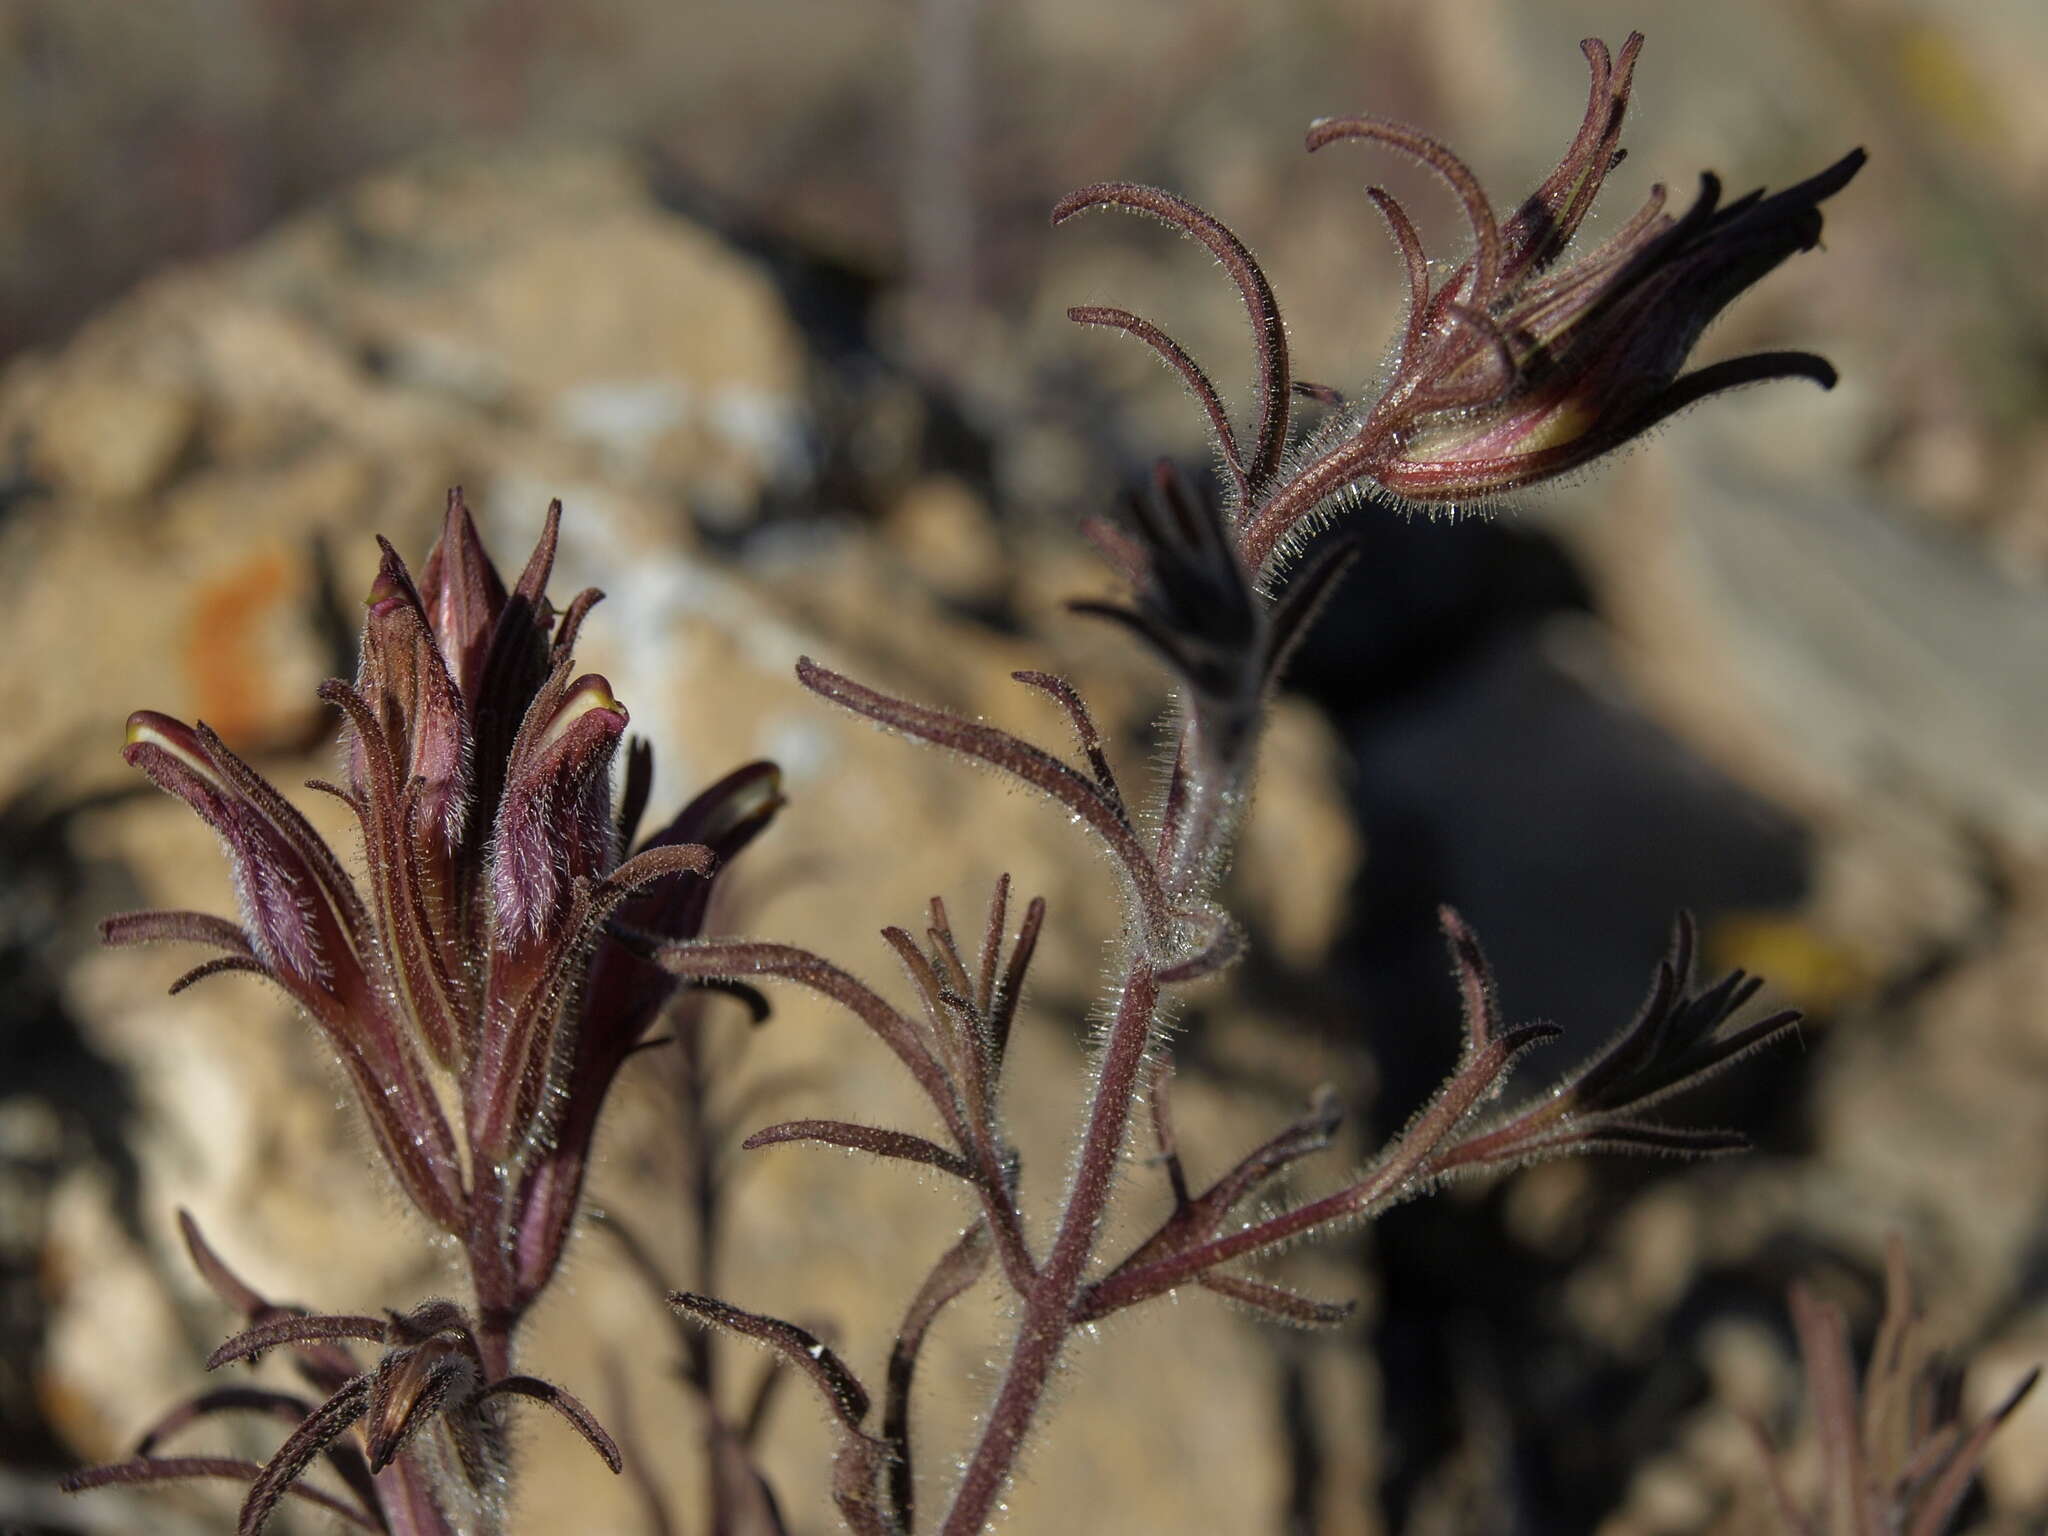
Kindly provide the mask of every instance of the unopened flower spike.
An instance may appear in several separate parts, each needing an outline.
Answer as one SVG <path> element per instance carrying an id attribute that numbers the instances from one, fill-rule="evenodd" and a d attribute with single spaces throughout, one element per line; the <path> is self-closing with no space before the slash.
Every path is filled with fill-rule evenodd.
<path id="1" fill-rule="evenodd" d="M 270 977 L 314 1019 L 345 1068 L 379 1150 L 406 1194 L 466 1255 L 475 1308 L 440 1302 L 391 1319 L 290 1317 L 255 1301 L 243 1350 L 319 1343 L 321 1404 L 284 1405 L 297 1426 L 266 1467 L 189 1457 L 82 1473 L 77 1486 L 191 1475 L 241 1475 L 251 1483 L 241 1528 L 252 1533 L 322 1454 L 354 1472 L 362 1525 L 428 1535 L 500 1531 L 496 1398 L 517 1394 L 554 1406 L 616 1467 L 616 1450 L 574 1397 L 511 1369 L 515 1331 L 556 1270 L 573 1228 L 600 1109 L 633 1048 L 680 983 L 629 945 L 694 939 L 707 918 L 712 874 L 758 834 L 782 803 L 774 767 L 758 762 L 725 777 L 626 858 L 653 780 L 650 753 L 632 752 L 626 811 L 614 807 L 611 767 L 629 718 L 606 678 L 576 671 L 572 645 L 595 591 L 558 610 L 546 598 L 561 512 L 554 504 L 520 578 L 508 587 L 488 558 L 459 491 L 450 495 L 441 538 L 416 580 L 388 543 L 366 598 L 359 672 L 319 690 L 344 720 L 344 785 L 317 784 L 351 809 L 363 840 L 360 883 L 302 813 L 208 728 L 144 710 L 130 718 L 126 760 L 194 809 L 220 836 L 235 880 L 240 922 L 192 912 L 136 912 L 105 922 L 108 943 L 194 940 L 217 954 L 178 983 L 244 970 Z M 335 1342 L 349 1337 L 387 1346 L 366 1370 Z M 247 1394 L 233 1390 L 204 1403 L 245 1406 Z"/>
<path id="2" fill-rule="evenodd" d="M 1421 239 L 1403 207 L 1382 188 L 1369 189 L 1404 256 L 1410 289 L 1408 318 L 1391 384 L 1349 435 L 1366 479 L 1410 501 L 1451 504 L 1508 491 L 1567 472 L 1635 437 L 1685 405 L 1727 388 L 1768 379 L 1802 377 L 1832 387 L 1836 373 L 1823 359 L 1800 351 L 1756 354 L 1680 374 L 1700 333 L 1731 301 L 1792 255 L 1819 243 L 1820 203 L 1843 188 L 1865 161 L 1859 148 L 1808 180 L 1768 198 L 1758 191 L 1722 206 L 1719 179 L 1705 172 L 1695 204 L 1681 217 L 1665 212 L 1666 189 L 1654 186 L 1644 207 L 1605 243 L 1559 266 L 1621 151 L 1618 144 L 1642 36 L 1632 33 L 1615 60 L 1597 38 L 1582 44 L 1591 70 L 1591 96 L 1579 131 L 1551 176 L 1505 221 L 1499 219 L 1471 171 L 1447 147 L 1405 126 L 1365 116 L 1323 120 L 1307 136 L 1311 151 L 1348 138 L 1381 142 L 1421 162 L 1449 186 L 1467 214 L 1474 253 L 1433 288 Z"/>
<path id="3" fill-rule="evenodd" d="M 1367 188 L 1403 257 L 1409 301 L 1388 384 L 1371 405 L 1346 413 L 1337 392 L 1294 380 L 1270 284 L 1241 240 L 1212 215 L 1161 189 L 1105 182 L 1074 192 L 1054 209 L 1055 224 L 1091 208 L 1116 208 L 1155 217 L 1210 248 L 1238 289 L 1253 327 L 1255 411 L 1247 445 L 1210 378 L 1158 325 L 1123 310 L 1094 305 L 1069 311 L 1071 319 L 1137 336 L 1176 370 L 1204 412 L 1228 477 L 1229 517 L 1244 568 L 1264 580 L 1271 560 L 1333 499 L 1361 490 L 1424 506 L 1468 505 L 1571 472 L 1639 436 L 1685 406 L 1730 387 L 1785 377 L 1833 385 L 1833 367 L 1805 351 L 1764 352 L 1682 372 L 1700 333 L 1740 294 L 1821 237 L 1820 205 L 1851 181 L 1867 157 L 1857 148 L 1814 176 L 1772 196 L 1757 192 L 1723 203 L 1719 178 L 1703 173 L 1696 201 L 1682 216 L 1667 212 L 1662 186 L 1604 243 L 1566 260 L 1608 174 L 1622 159 L 1620 138 L 1643 37 L 1632 33 L 1616 57 L 1596 38 L 1581 43 L 1591 71 L 1587 106 L 1579 128 L 1552 173 L 1504 219 L 1465 162 L 1438 140 L 1396 121 L 1364 115 L 1318 120 L 1306 136 L 1311 151 L 1354 138 L 1384 145 L 1419 163 L 1449 189 L 1463 211 L 1472 250 L 1442 281 L 1433 283 L 1426 239 L 1406 208 L 1382 187 Z M 1285 401 L 1301 392 L 1337 412 L 1285 454 L 1291 428 Z"/>

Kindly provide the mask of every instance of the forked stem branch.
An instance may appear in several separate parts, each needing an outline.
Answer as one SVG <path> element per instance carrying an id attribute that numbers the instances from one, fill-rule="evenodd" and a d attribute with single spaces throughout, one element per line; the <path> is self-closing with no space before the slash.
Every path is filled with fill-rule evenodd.
<path id="1" fill-rule="evenodd" d="M 944 1536 L 973 1536 L 984 1529 L 1009 1479 L 1072 1327 L 1076 1305 L 1114 1181 L 1131 1114 L 1139 1093 L 1160 991 L 1150 962 L 1139 954 L 1129 964 L 1118 1003 L 1108 1029 L 1081 1152 L 1073 1173 L 1053 1246 L 1028 1294 L 1003 1381 L 943 1525 Z"/>

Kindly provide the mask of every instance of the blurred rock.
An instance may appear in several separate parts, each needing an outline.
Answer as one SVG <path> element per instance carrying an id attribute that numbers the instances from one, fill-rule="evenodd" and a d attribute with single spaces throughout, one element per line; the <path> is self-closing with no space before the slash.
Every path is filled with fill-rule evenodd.
<path id="1" fill-rule="evenodd" d="M 968 487 L 953 477 L 930 475 L 909 487 L 888 515 L 885 532 L 923 583 L 950 601 L 966 606 L 994 604 L 1004 596 L 1009 582 L 1005 558 L 988 513 Z"/>
<path id="2" fill-rule="evenodd" d="M 0 436 L 21 444 L 49 486 L 0 526 L 0 554 L 11 571 L 37 571 L 8 614 L 9 641 L 64 671 L 66 688 L 13 671 L 0 692 L 18 726 L 0 747 L 0 797 L 81 757 L 98 774 L 107 759 L 82 755 L 88 737 L 107 740 L 109 697 L 145 697 L 169 712 L 204 715 L 239 746 L 291 745 L 311 726 L 310 686 L 344 664 L 337 649 L 354 619 L 327 621 L 318 559 L 345 560 L 347 538 L 372 525 L 416 548 L 447 483 L 522 470 L 544 499 L 596 480 L 669 541 L 686 541 L 692 524 L 679 505 L 723 526 L 750 515 L 767 488 L 803 482 L 806 403 L 802 342 L 763 271 L 704 231 L 659 211 L 627 158 L 591 152 L 488 159 L 456 156 L 379 179 L 224 267 L 157 278 L 58 357 L 20 359 L 0 379 Z"/>
<path id="3" fill-rule="evenodd" d="M 197 420 L 194 400 L 176 387 L 153 387 L 141 381 L 89 375 L 73 380 L 46 404 L 36 443 L 36 467 L 62 488 L 89 500 L 123 502 L 145 495 L 161 484 L 188 442 Z"/>

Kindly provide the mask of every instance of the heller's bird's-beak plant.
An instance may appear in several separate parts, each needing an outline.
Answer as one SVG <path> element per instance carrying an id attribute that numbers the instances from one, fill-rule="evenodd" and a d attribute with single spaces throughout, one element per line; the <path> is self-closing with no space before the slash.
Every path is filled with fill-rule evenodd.
<path id="1" fill-rule="evenodd" d="M 1274 293 L 1250 252 L 1218 219 L 1168 192 L 1119 182 L 1088 187 L 1059 202 L 1054 222 L 1097 207 L 1144 212 L 1196 239 L 1220 260 L 1247 306 L 1255 343 L 1252 420 L 1240 429 L 1202 367 L 1154 323 L 1120 308 L 1075 309 L 1073 319 L 1132 333 L 1170 364 L 1206 415 L 1221 467 L 1220 503 L 1164 464 L 1124 523 L 1090 530 L 1130 590 L 1126 602 L 1074 605 L 1135 635 L 1169 672 L 1172 745 L 1142 800 L 1126 795 L 1079 688 L 1046 672 L 1016 674 L 1065 720 L 1072 756 L 799 660 L 801 686 L 893 732 L 978 760 L 1053 800 L 1108 854 L 1124 899 L 1117 965 L 1058 1213 L 1040 1230 L 1018 1194 L 1027 1170 L 1001 1113 L 1007 1048 L 1047 912 L 998 876 L 978 940 L 963 945 L 943 904 L 881 935 L 907 977 L 906 1007 L 822 957 L 778 942 L 701 936 L 711 882 L 780 803 L 772 767 L 738 769 L 627 856 L 648 792 L 648 756 L 634 751 L 617 808 L 610 773 L 628 718 L 604 679 L 575 674 L 569 651 L 595 593 L 556 613 L 545 598 L 556 520 L 510 590 L 492 568 L 459 495 L 417 583 L 388 546 L 370 598 L 360 678 L 323 689 L 346 726 L 346 783 L 325 786 L 360 822 L 368 881 L 360 890 L 298 812 L 204 726 L 135 715 L 127 758 L 219 832 L 242 900 L 240 923 L 186 912 L 112 918 L 108 940 L 191 939 L 219 952 L 179 984 L 226 970 L 268 975 L 300 1003 L 340 1057 L 394 1179 L 466 1256 L 474 1294 L 377 1316 L 308 1316 L 272 1305 L 237 1280 L 185 1222 L 194 1261 L 249 1324 L 212 1363 L 289 1348 L 320 1400 L 233 1387 L 198 1398 L 151 1431 L 134 1460 L 79 1474 L 76 1487 L 200 1475 L 249 1478 L 241 1529 L 253 1533 L 287 1492 L 393 1534 L 504 1530 L 502 1406 L 515 1395 L 553 1405 L 616 1466 L 615 1444 L 567 1391 L 515 1372 L 514 1335 L 553 1273 L 576 1216 L 593 1132 L 612 1078 L 679 987 L 787 983 L 825 995 L 880 1038 L 930 1099 L 930 1135 L 846 1120 L 792 1120 L 755 1132 L 747 1148 L 806 1140 L 919 1164 L 962 1183 L 976 1211 L 907 1305 L 878 1402 L 843 1357 L 807 1329 L 687 1290 L 669 1296 L 684 1318 L 767 1345 L 817 1388 L 839 1434 L 825 1483 L 847 1527 L 861 1536 L 972 1535 L 992 1522 L 1076 1329 L 1190 1285 L 1297 1326 L 1340 1323 L 1351 1308 L 1284 1290 L 1252 1267 L 1300 1238 L 1364 1221 L 1453 1177 L 1588 1151 L 1716 1154 L 1742 1138 L 1661 1119 L 1664 1103 L 1791 1030 L 1796 1014 L 1737 1019 L 1760 984 L 1737 973 L 1702 987 L 1685 918 L 1639 1012 L 1603 1050 L 1518 1107 L 1501 1107 L 1510 1072 L 1558 1029 L 1503 1019 L 1480 945 L 1454 912 L 1442 914 L 1465 1032 L 1456 1070 L 1387 1146 L 1327 1194 L 1273 1206 L 1275 1177 L 1332 1142 L 1341 1111 L 1325 1096 L 1204 1187 L 1190 1181 L 1172 1126 L 1169 1015 L 1177 992 L 1231 964 L 1245 938 L 1218 900 L 1277 676 L 1351 557 L 1341 534 L 1316 542 L 1309 530 L 1347 500 L 1437 507 L 1485 499 L 1579 468 L 1720 388 L 1789 376 L 1833 382 L 1820 358 L 1776 352 L 1682 372 L 1698 334 L 1739 293 L 1820 237 L 1820 204 L 1855 176 L 1860 151 L 1787 191 L 1723 202 L 1711 175 L 1686 214 L 1667 214 L 1662 190 L 1601 246 L 1569 249 L 1614 163 L 1641 37 L 1614 56 L 1592 40 L 1586 116 L 1555 171 L 1505 219 L 1452 152 L 1415 130 L 1368 116 L 1317 123 L 1309 148 L 1355 138 L 1413 157 L 1451 187 L 1469 224 L 1470 251 L 1439 280 L 1404 208 L 1372 188 L 1407 267 L 1409 309 L 1384 391 L 1362 408 L 1294 379 Z M 982 1282 L 1006 1289 L 1015 1321 L 995 1389 L 941 1510 L 920 1506 L 910 1430 L 919 1349 L 943 1307 Z M 270 1410 L 295 1425 L 268 1466 L 156 1454 L 157 1442 L 204 1411 Z M 1106 1256 L 1102 1238 L 1140 1116 L 1173 1205 L 1157 1229 Z M 710 1528 L 781 1528 L 777 1506 L 730 1436 L 712 1454 Z M 1290 415 L 1299 393 L 1335 406 L 1307 433 Z M 323 1455 L 341 1481 L 336 1493 L 299 1481 Z"/>
<path id="2" fill-rule="evenodd" d="M 424 1534 L 499 1531 L 508 1459 L 499 1405 L 516 1396 L 554 1406 L 617 1471 L 620 1456 L 609 1435 L 569 1391 L 513 1370 L 515 1332 L 557 1267 L 575 1220 L 596 1125 L 613 1080 L 679 982 L 638 953 L 623 933 L 672 942 L 698 933 L 718 868 L 761 830 L 780 803 L 776 770 L 761 762 L 734 771 L 634 848 L 651 785 L 652 755 L 635 743 L 618 804 L 611 772 L 628 717 L 603 677 L 575 673 L 574 640 L 598 593 L 587 590 L 558 612 L 546 597 L 561 509 L 554 505 L 524 571 L 509 589 L 486 553 L 458 490 L 418 581 L 388 544 L 367 601 L 358 679 L 321 688 L 344 718 L 345 782 L 312 785 L 347 805 L 359 828 L 366 879 L 360 887 L 305 817 L 209 729 L 143 710 L 129 719 L 127 762 L 188 804 L 221 836 L 241 906 L 240 923 L 196 912 L 137 912 L 105 921 L 107 943 L 185 940 L 219 951 L 172 990 L 224 972 L 252 972 L 274 981 L 308 1013 L 341 1062 L 385 1164 L 412 1205 L 460 1247 L 472 1285 L 471 1305 L 437 1299 L 385 1316 L 308 1315 L 265 1301 L 209 1249 L 189 1214 L 181 1219 L 195 1265 L 250 1326 L 215 1352 L 211 1367 L 289 1347 L 318 1399 L 226 1388 L 184 1404 L 145 1436 L 136 1459 L 74 1476 L 77 1486 L 195 1476 L 248 1477 L 240 1528 L 255 1532 L 286 1493 L 315 1500 L 372 1529 Z M 205 1413 L 243 1408 L 280 1414 L 295 1427 L 267 1466 L 152 1454 L 162 1437 Z M 344 1483 L 344 1497 L 314 1492 L 298 1478 L 323 1454 Z M 343 1341 L 382 1349 L 367 1365 Z"/>

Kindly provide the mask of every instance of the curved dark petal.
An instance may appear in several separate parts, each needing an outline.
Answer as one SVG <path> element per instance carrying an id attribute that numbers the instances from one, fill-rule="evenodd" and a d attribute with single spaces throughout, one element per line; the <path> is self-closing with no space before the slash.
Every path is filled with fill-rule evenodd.
<path id="1" fill-rule="evenodd" d="M 573 1426 L 600 1456 L 615 1475 L 623 1471 L 623 1461 L 616 1443 L 592 1413 L 574 1395 L 553 1384 L 530 1376 L 516 1375 L 503 1378 L 491 1384 L 481 1396 L 487 1398 L 499 1395 L 516 1395 L 552 1408 Z"/>
<path id="2" fill-rule="evenodd" d="M 374 1371 L 371 1397 L 365 1416 L 365 1438 L 370 1469 L 374 1474 L 384 1471 L 467 1382 L 473 1390 L 478 1378 L 475 1364 L 449 1346 L 425 1345 L 389 1353 Z"/>
<path id="3" fill-rule="evenodd" d="M 1636 437 L 1691 406 L 1715 394 L 1757 383 L 1785 379 L 1805 379 L 1828 391 L 1837 384 L 1839 375 L 1831 363 L 1816 354 L 1797 351 L 1783 351 L 1752 354 L 1702 367 L 1685 374 L 1633 412 L 1617 420 L 1609 430 L 1616 442 Z"/>

